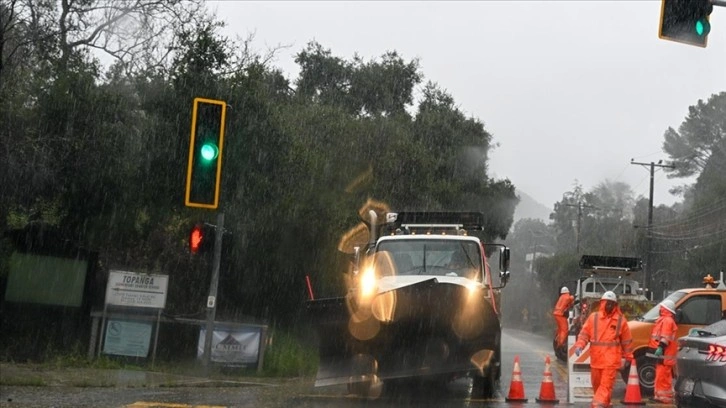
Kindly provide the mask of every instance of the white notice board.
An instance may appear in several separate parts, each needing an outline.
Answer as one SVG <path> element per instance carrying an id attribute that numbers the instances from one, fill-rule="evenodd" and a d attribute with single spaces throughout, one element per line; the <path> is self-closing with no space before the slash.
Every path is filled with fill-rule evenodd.
<path id="1" fill-rule="evenodd" d="M 576 335 L 568 335 L 568 372 L 569 376 L 568 387 L 568 403 L 585 402 L 591 402 L 594 395 L 591 383 L 590 358 L 590 348 L 588 343 L 579 357 L 574 354 L 575 349 L 574 344 L 576 340 Z"/>
<path id="2" fill-rule="evenodd" d="M 110 271 L 106 292 L 106 304 L 114 305 L 140 307 L 163 309 L 165 305 L 168 283 L 168 275 L 144 274 L 122 271 Z"/>
<path id="3" fill-rule="evenodd" d="M 219 363 L 238 364 L 249 364 L 258 363 L 261 337 L 261 327 L 244 327 L 242 328 L 228 329 L 214 328 L 211 349 L 211 361 Z M 206 334 L 206 328 L 200 328 L 199 341 L 198 340 L 197 355 L 199 359 L 203 357 Z"/>

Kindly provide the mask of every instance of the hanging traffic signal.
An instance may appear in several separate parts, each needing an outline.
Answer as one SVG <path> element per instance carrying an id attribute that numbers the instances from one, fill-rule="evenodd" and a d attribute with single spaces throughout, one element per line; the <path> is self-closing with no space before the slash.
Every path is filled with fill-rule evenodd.
<path id="1" fill-rule="evenodd" d="M 210 225 L 202 223 L 193 225 L 189 235 L 189 246 L 191 254 L 199 254 L 207 252 L 214 246 L 215 234 L 214 227 Z"/>
<path id="2" fill-rule="evenodd" d="M 661 9 L 661 16 L 659 30 L 659 38 L 706 48 L 707 43 L 707 37 L 710 31 L 710 27 L 709 16 L 713 9 L 713 5 L 710 0 L 662 0 Z"/>
<path id="3" fill-rule="evenodd" d="M 225 123 L 226 105 L 224 101 L 200 98 L 195 98 L 193 105 L 189 151 L 186 186 L 185 205 L 191 207 L 196 207 L 214 209 L 218 208 Z"/>

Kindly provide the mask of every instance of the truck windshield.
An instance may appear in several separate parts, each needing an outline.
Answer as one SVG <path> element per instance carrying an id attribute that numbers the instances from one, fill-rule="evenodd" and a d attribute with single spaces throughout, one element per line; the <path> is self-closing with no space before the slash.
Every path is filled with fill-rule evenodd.
<path id="1" fill-rule="evenodd" d="M 647 322 L 655 322 L 659 316 L 660 312 L 660 304 L 658 304 L 652 308 L 642 316 L 639 320 Z M 677 291 L 669 295 L 666 299 L 673 300 L 674 304 L 678 304 L 678 301 L 686 295 L 686 292 L 681 291 Z"/>
<path id="2" fill-rule="evenodd" d="M 481 276 L 481 257 L 479 245 L 473 241 L 443 239 L 439 240 L 431 239 L 402 239 L 381 242 L 378 246 L 376 256 L 376 263 L 379 276 L 396 275 L 425 275 L 456 276 L 466 277 L 470 279 L 476 279 Z"/>

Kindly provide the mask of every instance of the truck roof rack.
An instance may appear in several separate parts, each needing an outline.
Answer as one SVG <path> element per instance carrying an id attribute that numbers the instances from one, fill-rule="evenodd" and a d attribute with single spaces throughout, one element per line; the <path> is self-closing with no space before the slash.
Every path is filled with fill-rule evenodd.
<path id="1" fill-rule="evenodd" d="M 395 229 L 407 226 L 446 227 L 455 228 L 457 227 L 466 230 L 479 231 L 483 230 L 484 218 L 483 214 L 479 212 L 390 212 L 386 214 L 386 226 L 390 229 Z"/>
<path id="2" fill-rule="evenodd" d="M 623 271 L 636 272 L 642 270 L 642 262 L 640 258 L 636 257 L 618 257 L 591 255 L 583 255 L 580 260 L 579 267 L 586 270 L 604 270 Z"/>

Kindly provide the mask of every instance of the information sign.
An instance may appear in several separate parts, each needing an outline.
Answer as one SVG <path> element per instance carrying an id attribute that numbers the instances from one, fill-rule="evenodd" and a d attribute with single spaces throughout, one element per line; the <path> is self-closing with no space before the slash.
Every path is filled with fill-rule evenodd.
<path id="1" fill-rule="evenodd" d="M 142 274 L 133 272 L 119 271 L 110 271 L 106 292 L 106 304 L 125 306 L 142 307 L 163 309 L 165 305 L 168 283 L 168 275 Z"/>
<path id="2" fill-rule="evenodd" d="M 105 336 L 103 353 L 108 354 L 137 357 L 148 357 L 152 328 L 151 322 L 139 322 L 119 320 L 109 320 Z"/>

